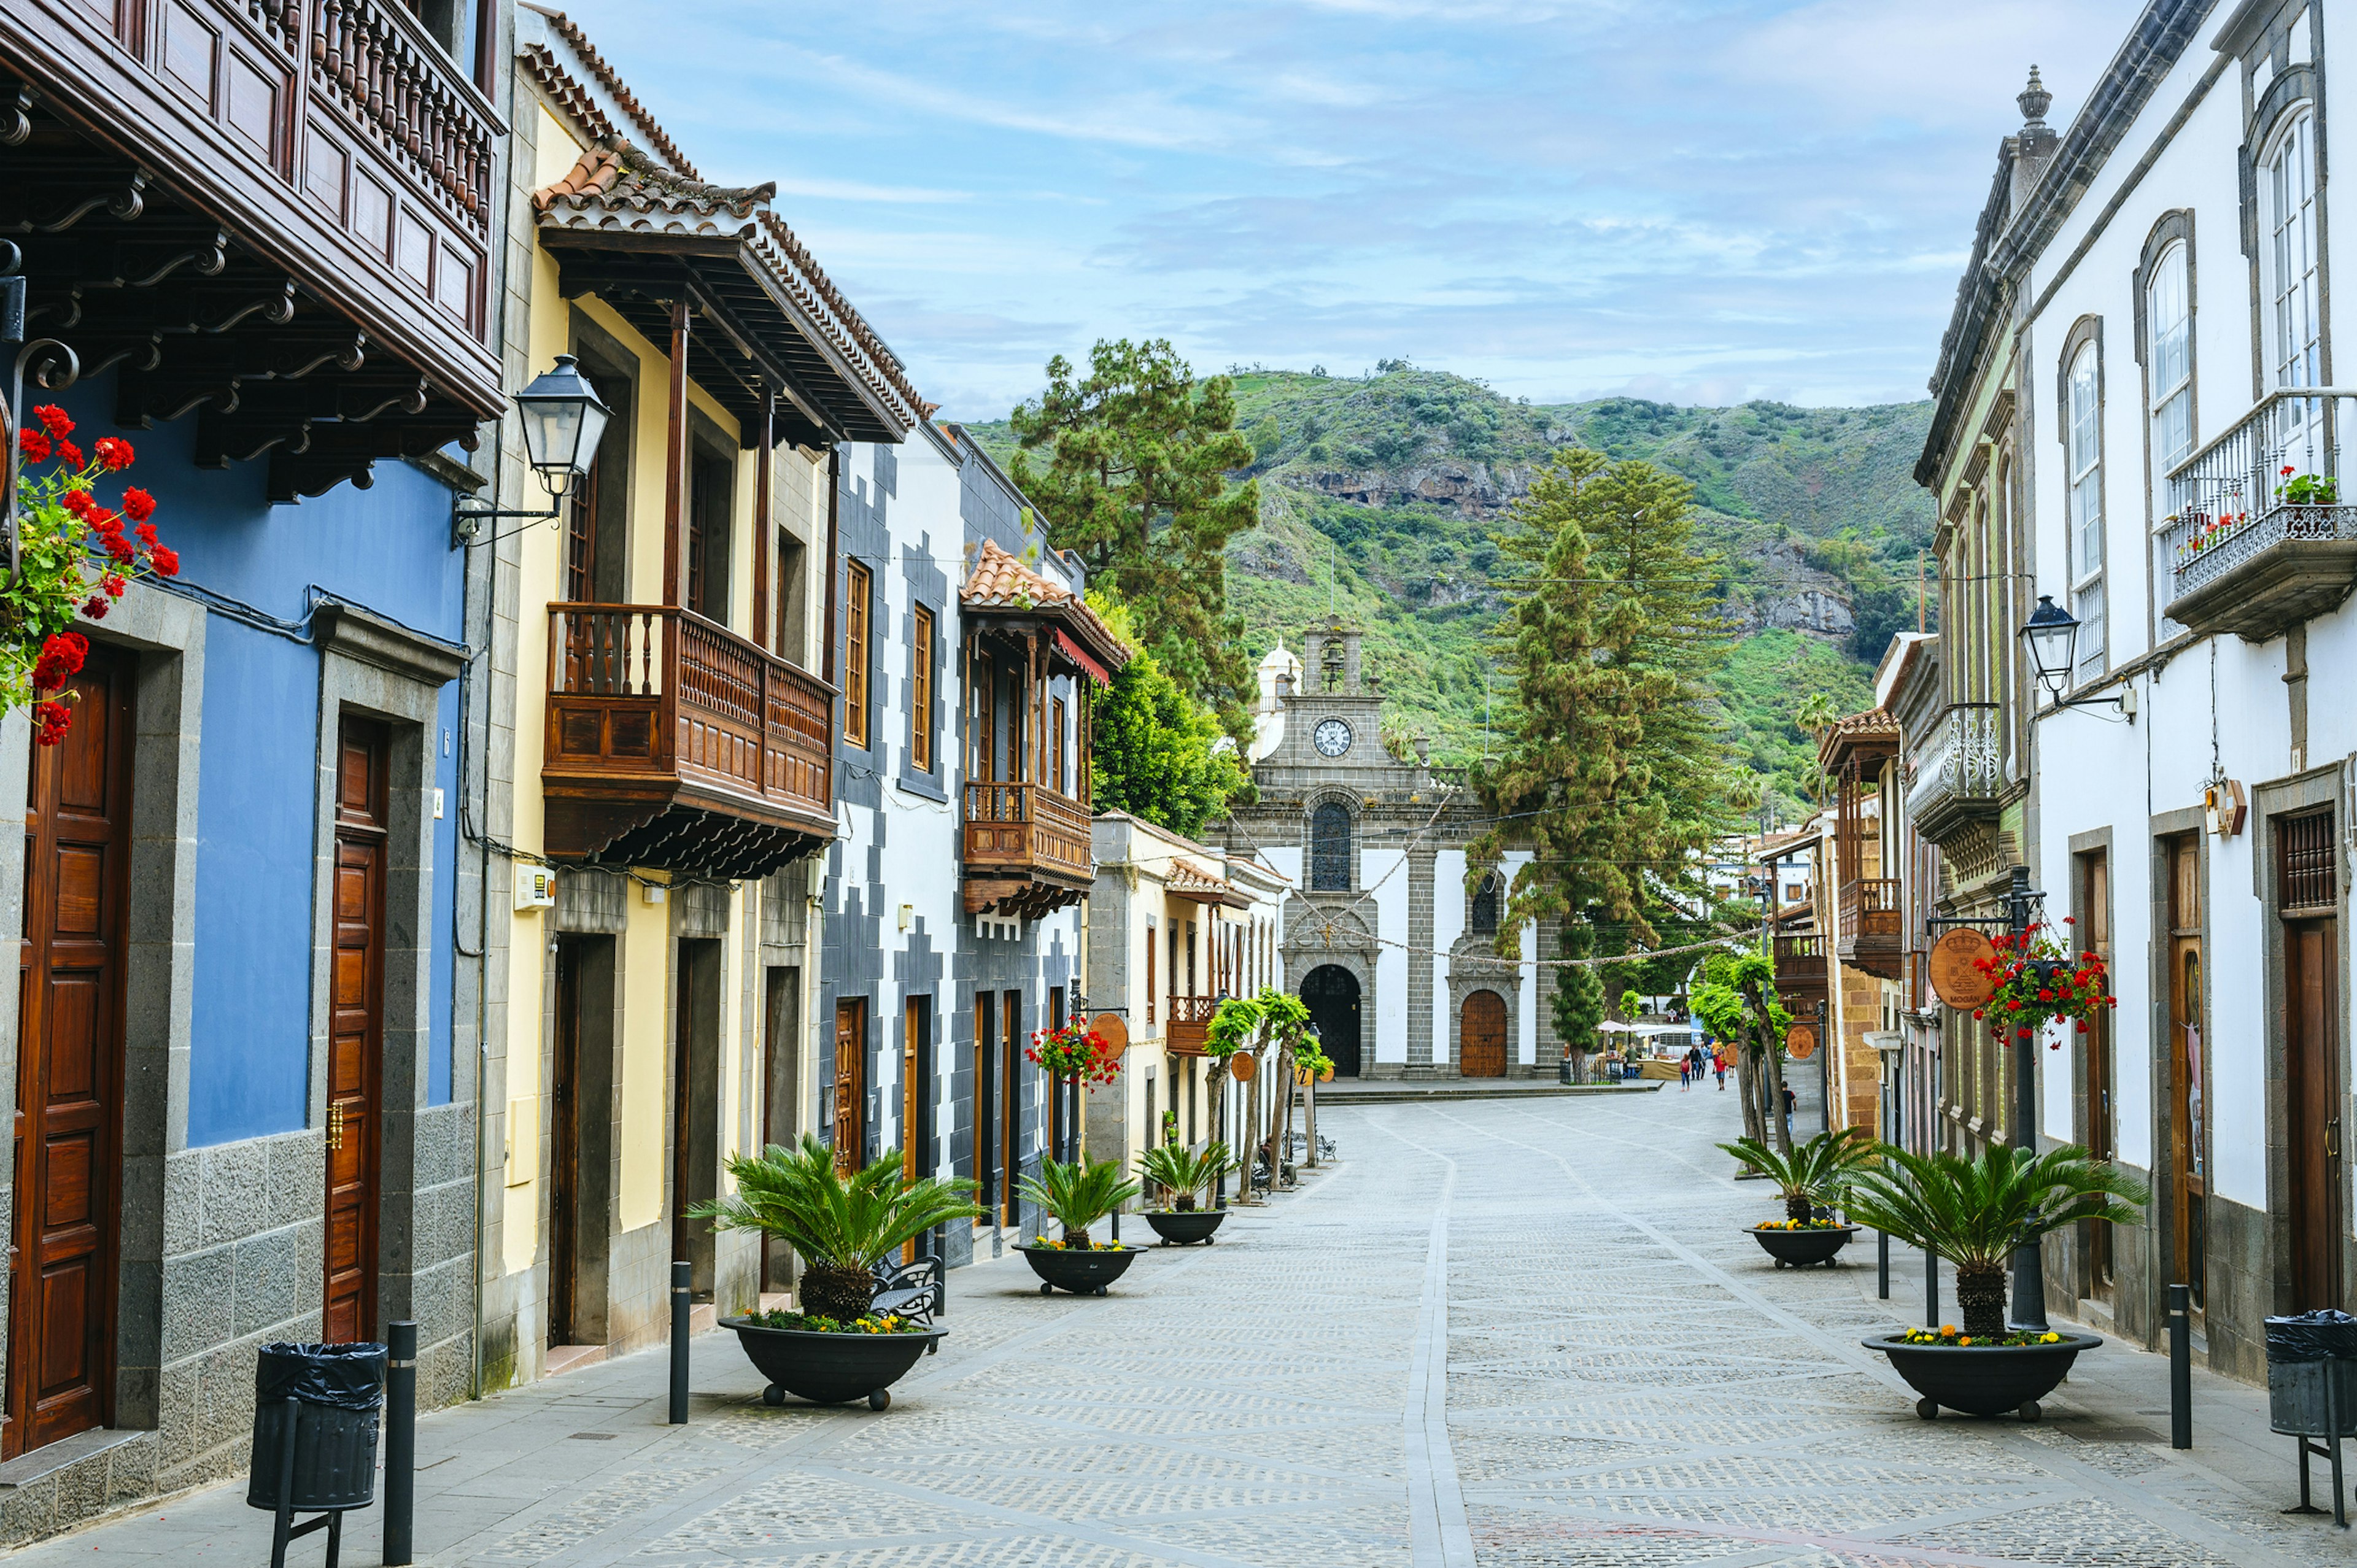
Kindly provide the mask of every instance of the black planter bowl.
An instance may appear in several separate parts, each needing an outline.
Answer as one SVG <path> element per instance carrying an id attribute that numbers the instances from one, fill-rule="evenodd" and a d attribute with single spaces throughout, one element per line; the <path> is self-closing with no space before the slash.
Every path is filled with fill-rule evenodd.
<path id="1" fill-rule="evenodd" d="M 1186 1210 L 1146 1210 L 1145 1216 L 1151 1227 L 1166 1244 L 1215 1243 L 1214 1232 L 1229 1212 L 1223 1208 Z"/>
<path id="2" fill-rule="evenodd" d="M 2066 1333 L 2057 1344 L 2016 1347 L 1910 1345 L 1900 1335 L 1878 1336 L 1861 1341 L 1867 1348 L 1887 1354 L 1895 1370 L 1920 1394 L 1916 1412 L 1925 1420 L 1933 1419 L 1943 1408 L 1983 1417 L 2016 1412 L 2023 1421 L 2037 1421 L 2040 1412 L 2038 1402 L 2061 1381 L 2081 1352 L 2102 1345 L 2101 1336 Z"/>
<path id="3" fill-rule="evenodd" d="M 1144 1249 L 1123 1244 L 1120 1248 L 1092 1248 L 1087 1251 L 1069 1251 L 1054 1248 L 1022 1246 L 1018 1248 L 1041 1280 L 1040 1294 L 1048 1294 L 1059 1288 L 1073 1294 L 1106 1294 L 1108 1286 L 1123 1275 Z"/>
<path id="4" fill-rule="evenodd" d="M 770 1382 L 762 1396 L 766 1404 L 781 1405 L 788 1392 L 815 1403 L 836 1404 L 866 1400 L 873 1410 L 883 1411 L 891 1403 L 888 1390 L 945 1336 L 946 1330 L 884 1335 L 773 1328 L 745 1317 L 722 1318 L 720 1326 L 735 1331 L 750 1361 Z"/>
<path id="5" fill-rule="evenodd" d="M 1849 1241 L 1858 1228 L 1853 1224 L 1836 1227 L 1803 1230 L 1749 1228 L 1749 1232 L 1775 1261 L 1777 1268 L 1833 1264 L 1839 1251 Z"/>

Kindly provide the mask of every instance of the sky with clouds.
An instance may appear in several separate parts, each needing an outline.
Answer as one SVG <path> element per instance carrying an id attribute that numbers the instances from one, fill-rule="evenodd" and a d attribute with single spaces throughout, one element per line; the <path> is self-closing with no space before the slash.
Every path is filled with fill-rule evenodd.
<path id="1" fill-rule="evenodd" d="M 779 208 L 950 417 L 993 418 L 1039 387 L 1049 354 L 1082 358 L 1099 337 L 1168 337 L 1201 370 L 1240 363 L 1358 373 L 1385 357 L 1483 378 L 1503 392 L 1549 403 L 1617 392 L 1714 405 L 1768 396 L 1813 405 L 1921 398 L 2001 139 L 2020 122 L 2012 97 L 2040 64 L 2062 127 L 2139 9 L 2135 0 L 1011 0 L 987 5 L 919 0 L 572 0 L 566 7 L 709 179 L 780 184 Z"/>

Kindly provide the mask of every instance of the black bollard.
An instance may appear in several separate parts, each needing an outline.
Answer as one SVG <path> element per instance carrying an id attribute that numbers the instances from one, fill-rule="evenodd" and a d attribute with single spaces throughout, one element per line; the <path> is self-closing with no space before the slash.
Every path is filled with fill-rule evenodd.
<path id="1" fill-rule="evenodd" d="M 2187 1451 L 2193 1445 L 2190 1397 L 2190 1286 L 2175 1283 L 2169 1287 L 2168 1319 L 2171 1427 L 2171 1447 Z"/>
<path id="2" fill-rule="evenodd" d="M 1940 1326 L 1939 1290 L 1939 1260 L 1936 1252 L 1926 1247 L 1926 1291 L 1925 1317 L 1926 1326 L 1935 1329 Z"/>
<path id="3" fill-rule="evenodd" d="M 671 1308 L 672 1312 L 669 1421 L 670 1424 L 686 1424 L 688 1420 L 692 1264 L 684 1261 L 675 1261 L 672 1266 Z"/>
<path id="4" fill-rule="evenodd" d="M 412 1563 L 415 1458 L 415 1412 L 417 1325 L 413 1321 L 397 1321 L 388 1325 L 385 1429 L 385 1510 L 382 1541 L 382 1563 L 390 1568 Z"/>
<path id="5" fill-rule="evenodd" d="M 1889 1300 L 1890 1294 L 1890 1267 L 1889 1239 L 1888 1233 L 1878 1230 L 1877 1234 L 1878 1276 L 1878 1298 Z"/>

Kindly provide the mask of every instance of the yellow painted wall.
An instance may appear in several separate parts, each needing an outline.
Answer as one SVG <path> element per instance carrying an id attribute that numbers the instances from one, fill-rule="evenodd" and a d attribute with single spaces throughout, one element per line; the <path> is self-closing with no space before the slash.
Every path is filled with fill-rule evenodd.
<path id="1" fill-rule="evenodd" d="M 619 1100 L 619 1188 L 615 1210 L 619 1230 L 631 1230 L 658 1220 L 664 1213 L 668 1011 L 672 949 L 669 904 L 648 905 L 642 888 L 632 888 L 629 907 L 629 925 L 619 946 L 623 1046 Z"/>

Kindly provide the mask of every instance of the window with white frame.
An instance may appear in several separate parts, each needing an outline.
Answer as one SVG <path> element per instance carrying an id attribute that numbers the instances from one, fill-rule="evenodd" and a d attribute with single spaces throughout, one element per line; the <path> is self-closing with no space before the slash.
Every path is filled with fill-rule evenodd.
<path id="1" fill-rule="evenodd" d="M 2266 201 L 2267 371 L 2269 389 L 2317 385 L 2320 381 L 2321 312 L 2314 127 L 2312 112 L 2303 106 L 2288 115 L 2266 156 L 2262 181 Z M 2317 446 L 2319 406 L 2309 399 L 2278 402 L 2274 421 L 2275 462 L 2302 472 L 2319 473 L 2323 467 Z"/>
<path id="2" fill-rule="evenodd" d="M 2167 475 L 2190 454 L 2193 444 L 2192 349 L 2188 247 L 2181 242 L 2169 244 L 2153 264 L 2147 297 L 2147 365 L 2156 496 L 2164 496 Z"/>
<path id="3" fill-rule="evenodd" d="M 2067 471 L 2072 612 L 2080 622 L 2077 678 L 2083 681 L 2100 674 L 2106 666 L 2104 568 L 2104 510 L 2100 367 L 2097 345 L 2090 342 L 2080 348 L 2071 364 L 2068 384 Z"/>

